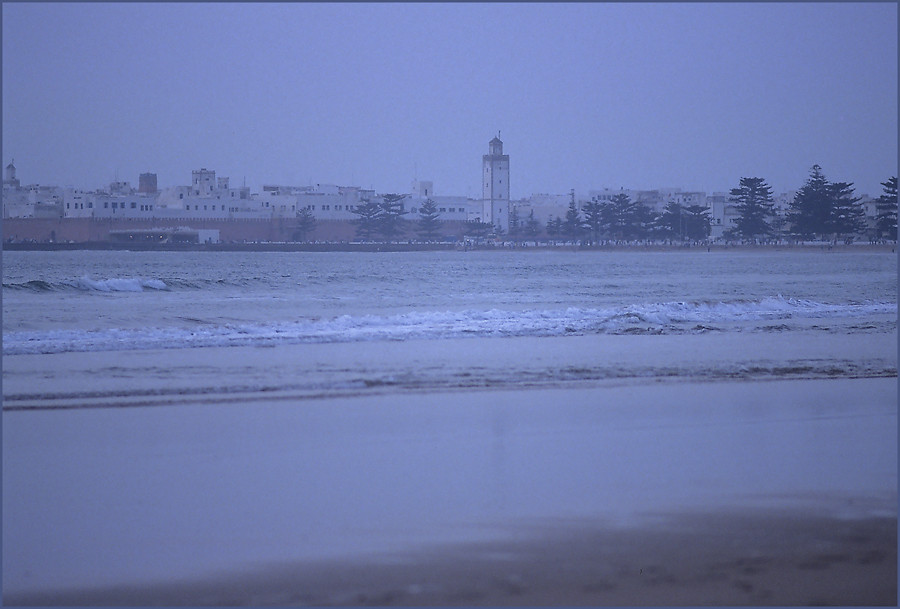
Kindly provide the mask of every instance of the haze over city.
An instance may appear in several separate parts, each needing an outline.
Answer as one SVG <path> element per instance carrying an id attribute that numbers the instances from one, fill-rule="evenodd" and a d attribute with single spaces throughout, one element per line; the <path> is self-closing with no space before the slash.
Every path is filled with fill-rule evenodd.
<path id="1" fill-rule="evenodd" d="M 857 193 L 878 196 L 883 181 L 897 172 L 897 5 L 892 3 L 760 4 L 99 4 L 3 3 L 3 163 L 14 159 L 22 182 L 97 188 L 117 178 L 134 182 L 141 172 L 155 172 L 162 187 L 186 183 L 193 168 L 209 167 L 257 190 L 262 184 L 337 183 L 393 192 L 407 192 L 412 178 L 434 181 L 435 194 L 479 196 L 480 157 L 488 140 L 499 131 L 511 160 L 511 199 L 539 192 L 564 193 L 571 189 L 680 187 L 711 192 L 735 188 L 742 176 L 763 176 L 777 192 L 800 188 L 815 163 L 832 179 L 855 182 Z"/>

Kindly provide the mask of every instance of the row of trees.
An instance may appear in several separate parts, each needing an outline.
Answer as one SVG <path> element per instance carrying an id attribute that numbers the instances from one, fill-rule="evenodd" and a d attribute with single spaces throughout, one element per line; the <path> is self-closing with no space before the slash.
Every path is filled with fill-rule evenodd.
<path id="1" fill-rule="evenodd" d="M 761 177 L 742 177 L 738 187 L 731 190 L 729 199 L 738 213 L 734 225 L 725 232 L 726 239 L 765 239 L 777 237 L 841 239 L 862 233 L 866 229 L 865 213 L 859 198 L 854 196 L 852 183 L 827 181 L 819 165 L 813 165 L 809 178 L 791 202 L 786 217 L 779 216 L 774 209 L 773 189 Z M 661 214 L 621 192 L 607 201 L 594 200 L 582 203 L 580 211 L 573 190 L 565 217 L 550 218 L 543 228 L 532 210 L 527 218 L 521 218 L 513 206 L 509 213 L 509 237 L 513 239 L 537 238 L 543 229 L 550 238 L 584 239 L 594 244 L 602 239 L 628 241 L 652 239 L 702 241 L 711 234 L 711 221 L 708 208 L 698 205 L 685 206 L 670 201 Z M 365 200 L 354 209 L 357 237 L 367 240 L 378 238 L 389 241 L 404 235 L 406 222 L 403 200 L 407 195 L 385 194 L 378 200 Z M 884 191 L 877 203 L 876 238 L 897 240 L 897 176 L 882 183 Z M 427 241 L 440 240 L 441 223 L 435 202 L 428 198 L 420 208 L 415 228 L 418 238 Z M 293 238 L 301 240 L 315 228 L 315 220 L 309 209 L 302 209 L 297 218 Z M 500 234 L 500 230 L 488 223 L 471 222 L 467 232 L 476 238 Z"/>
<path id="2" fill-rule="evenodd" d="M 586 239 L 593 244 L 602 239 L 630 241 L 634 240 L 657 239 L 703 240 L 709 236 L 711 223 L 708 209 L 699 205 L 683 206 L 675 202 L 670 202 L 662 213 L 656 213 L 648 206 L 638 201 L 634 201 L 625 193 L 617 194 L 608 201 L 593 200 L 582 204 L 583 218 L 576 204 L 573 191 L 565 219 L 560 217 L 550 218 L 546 225 L 547 236 L 571 239 Z M 523 226 L 511 210 L 509 233 L 511 237 L 533 236 L 533 231 L 527 223 Z M 532 212 L 529 222 L 534 221 Z"/>
<path id="3" fill-rule="evenodd" d="M 405 232 L 405 221 L 403 217 L 409 213 L 404 209 L 403 200 L 407 195 L 385 194 L 378 200 L 365 199 L 351 211 L 357 216 L 353 221 L 356 226 L 356 237 L 369 241 L 377 238 L 388 241 L 401 237 Z M 437 208 L 433 200 L 429 199 L 421 205 L 418 223 L 418 237 L 429 242 L 441 238 L 440 231 L 441 224 Z M 304 208 L 298 212 L 293 233 L 293 239 L 301 241 L 315 229 L 316 221 L 309 209 Z"/>
<path id="4" fill-rule="evenodd" d="M 775 213 L 772 189 L 761 177 L 746 177 L 741 179 L 739 187 L 730 191 L 730 199 L 739 214 L 735 221 L 735 226 L 726 231 L 725 237 L 751 239 L 787 236 L 802 239 L 818 238 L 838 240 L 862 233 L 866 228 L 865 212 L 859 197 L 855 197 L 852 183 L 830 181 L 826 179 L 819 165 L 814 165 L 811 169 L 809 178 L 790 203 L 786 217 L 782 218 Z M 884 190 L 878 201 L 875 231 L 875 238 L 897 239 L 897 176 L 882 183 Z"/>
<path id="5" fill-rule="evenodd" d="M 773 189 L 760 177 L 742 177 L 739 186 L 731 190 L 729 200 L 735 207 L 738 215 L 733 226 L 724 233 L 725 238 L 754 240 L 781 237 L 801 239 L 849 239 L 867 229 L 864 207 L 854 195 L 852 183 L 827 181 L 819 165 L 814 165 L 809 178 L 790 203 L 787 216 L 779 216 L 774 209 Z M 627 194 L 621 193 L 608 200 L 582 203 L 583 217 L 576 206 L 574 192 L 565 218 L 551 218 L 545 227 L 549 236 L 573 239 L 586 238 L 593 243 L 601 238 L 619 240 L 667 239 L 672 240 L 704 240 L 712 233 L 708 208 L 698 205 L 683 206 L 671 201 L 660 214 L 643 204 L 631 200 Z M 875 238 L 897 240 L 897 176 L 882 183 L 884 191 L 876 206 Z M 523 227 L 516 215 L 510 213 L 510 236 L 530 236 L 535 233 L 527 224 Z"/>

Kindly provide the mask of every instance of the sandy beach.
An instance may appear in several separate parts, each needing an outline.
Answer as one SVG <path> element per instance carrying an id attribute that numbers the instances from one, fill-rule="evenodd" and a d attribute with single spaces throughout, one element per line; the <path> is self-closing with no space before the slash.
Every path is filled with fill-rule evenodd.
<path id="1" fill-rule="evenodd" d="M 282 606 L 286 605 L 465 606 L 786 606 L 834 605 L 897 606 L 897 530 L 895 518 L 835 518 L 804 510 L 775 510 L 758 512 L 725 511 L 661 516 L 657 522 L 640 527 L 618 528 L 596 523 L 564 523 L 544 531 L 529 531 L 522 540 L 448 546 L 425 552 L 390 555 L 378 559 L 277 564 L 266 569 L 193 581 L 29 595 L 12 595 L 3 599 L 7 605 Z"/>
<path id="2" fill-rule="evenodd" d="M 284 400 L 173 407 L 4 412 L 4 603 L 8 605 L 678 605 L 896 605 L 897 595 L 896 378 L 747 382 L 739 384 L 680 382 L 529 391 L 480 391 L 374 396 L 295 402 Z"/>

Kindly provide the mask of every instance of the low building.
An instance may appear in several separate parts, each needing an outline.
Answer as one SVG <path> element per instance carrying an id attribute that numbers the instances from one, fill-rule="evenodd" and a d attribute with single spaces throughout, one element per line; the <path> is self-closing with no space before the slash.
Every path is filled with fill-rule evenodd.
<path id="1" fill-rule="evenodd" d="M 198 244 L 219 243 L 219 230 L 211 229 L 193 229 L 188 227 L 164 228 L 109 230 L 109 241 L 116 243 L 157 244 Z"/>

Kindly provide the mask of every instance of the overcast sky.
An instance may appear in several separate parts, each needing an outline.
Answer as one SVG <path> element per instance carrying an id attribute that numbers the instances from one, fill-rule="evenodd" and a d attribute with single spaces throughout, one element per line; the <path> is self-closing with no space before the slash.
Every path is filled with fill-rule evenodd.
<path id="1" fill-rule="evenodd" d="M 161 187 L 190 183 L 191 170 L 206 167 L 256 190 L 263 184 L 332 183 L 370 187 L 380 192 L 408 192 L 411 179 L 433 180 L 435 194 L 480 196 L 481 157 L 498 130 L 510 160 L 512 198 L 606 187 L 641 189 L 672 186 L 711 192 L 736 187 L 742 176 L 763 177 L 777 192 L 799 188 L 816 162 L 832 181 L 854 181 L 858 194 L 881 194 L 880 183 L 898 172 L 897 7 L 896 3 L 699 4 L 231 4 L 66 4 L 2 3 L 3 166 L 14 158 L 21 182 L 98 188 L 117 178 L 137 184 L 140 172 L 156 172 Z"/>

